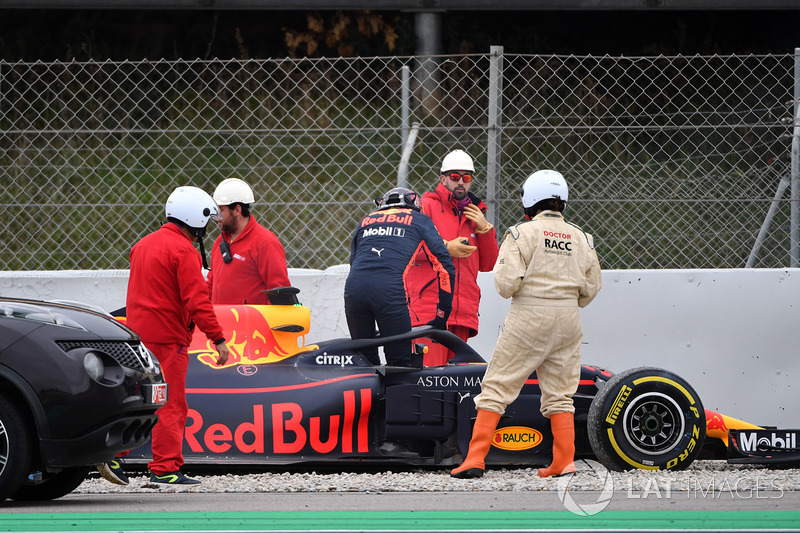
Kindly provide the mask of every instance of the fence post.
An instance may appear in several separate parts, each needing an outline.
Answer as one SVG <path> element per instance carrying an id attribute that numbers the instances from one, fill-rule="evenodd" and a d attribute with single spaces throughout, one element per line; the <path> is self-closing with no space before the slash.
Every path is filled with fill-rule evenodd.
<path id="1" fill-rule="evenodd" d="M 406 144 L 410 129 L 410 66 L 404 65 L 401 69 L 401 143 L 400 147 L 402 152 Z"/>
<path id="2" fill-rule="evenodd" d="M 419 12 L 415 16 L 415 29 L 418 42 L 418 54 L 422 56 L 419 66 L 415 71 L 420 91 L 420 101 L 424 109 L 430 114 L 434 113 L 438 105 L 437 93 L 439 89 L 440 76 L 439 67 L 440 59 L 436 56 L 441 53 L 441 13 Z"/>
<path id="3" fill-rule="evenodd" d="M 408 168 L 409 162 L 419 129 L 419 124 L 415 122 L 412 127 L 402 151 L 401 160 L 398 168 L 397 185 L 399 187 L 408 187 Z"/>
<path id="4" fill-rule="evenodd" d="M 791 154 L 790 233 L 790 267 L 798 267 L 800 263 L 800 211 L 797 207 L 800 203 L 800 124 L 797 119 L 800 112 L 800 48 L 794 48 L 794 82 L 793 119 Z"/>
<path id="5" fill-rule="evenodd" d="M 747 268 L 754 268 L 760 250 L 769 230 L 775 214 L 780 206 L 780 201 L 791 181 L 791 174 L 785 174 L 780 180 L 773 200 L 759 232 L 745 266 Z"/>
<path id="6" fill-rule="evenodd" d="M 490 46 L 490 65 L 488 115 L 487 142 L 487 212 L 489 220 L 497 229 L 497 235 L 503 235 L 503 229 L 498 227 L 500 222 L 499 205 L 497 194 L 499 187 L 502 122 L 503 58 L 503 46 Z"/>

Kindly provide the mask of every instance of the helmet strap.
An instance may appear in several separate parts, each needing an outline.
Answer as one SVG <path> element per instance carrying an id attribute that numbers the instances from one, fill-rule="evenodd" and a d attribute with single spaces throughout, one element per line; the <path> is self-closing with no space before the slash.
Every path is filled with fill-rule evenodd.
<path id="1" fill-rule="evenodd" d="M 206 270 L 209 270 L 209 267 L 207 261 L 206 253 L 204 247 L 203 241 L 203 237 L 201 235 L 198 239 L 199 243 L 200 255 L 201 255 L 203 268 Z"/>
<path id="2" fill-rule="evenodd" d="M 538 212 L 537 206 L 530 206 L 532 207 L 524 208 L 524 212 L 527 220 L 530 220 L 535 217 Z"/>
<path id="3" fill-rule="evenodd" d="M 204 247 L 203 239 L 206 234 L 206 226 L 199 228 L 189 227 L 189 232 L 193 235 L 198 238 L 200 252 L 202 260 L 203 268 L 208 271 L 209 268 Z"/>

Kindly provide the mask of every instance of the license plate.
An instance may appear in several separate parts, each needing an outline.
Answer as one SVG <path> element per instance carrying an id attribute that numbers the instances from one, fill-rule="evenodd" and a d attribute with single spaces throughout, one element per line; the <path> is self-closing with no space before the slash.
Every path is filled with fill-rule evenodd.
<path id="1" fill-rule="evenodd" d="M 149 399 L 148 403 L 155 404 L 164 404 L 167 400 L 167 385 L 168 384 L 164 383 L 148 385 L 144 386 L 150 389 Z"/>

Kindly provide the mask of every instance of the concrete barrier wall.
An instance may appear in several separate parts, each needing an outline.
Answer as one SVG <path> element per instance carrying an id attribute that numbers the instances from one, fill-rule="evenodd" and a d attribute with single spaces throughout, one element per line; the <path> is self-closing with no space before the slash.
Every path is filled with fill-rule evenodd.
<path id="1" fill-rule="evenodd" d="M 800 359 L 796 334 L 800 329 L 800 270 L 729 269 L 723 270 L 644 270 L 604 271 L 603 288 L 595 300 L 581 312 L 584 331 L 583 361 L 617 371 L 639 366 L 654 366 L 673 371 L 686 379 L 697 391 L 706 407 L 756 424 L 800 428 L 800 375 Z M 510 303 L 497 296 L 490 274 L 480 280 L 483 294 L 479 351 L 491 349 Z"/>
<path id="2" fill-rule="evenodd" d="M 706 407 L 753 423 L 800 429 L 800 400 L 800 365 L 795 334 L 800 325 L 800 269 L 735 269 L 731 270 L 649 270 L 604 271 L 603 288 L 594 303 L 582 311 L 584 331 L 583 361 L 617 371 L 639 366 L 655 366 L 676 372 L 694 386 Z M 0 295 L 21 297 L 80 301 L 112 310 L 125 305 L 128 271 L 0 272 Z M 291 282 L 301 290 L 300 301 L 311 309 L 311 328 L 307 343 L 347 335 L 342 296 L 348 267 L 339 265 L 323 271 L 290 269 Z M 482 273 L 478 279 L 483 293 L 481 305 L 481 332 L 469 343 L 488 360 L 510 303 L 496 295 L 491 273 Z"/>

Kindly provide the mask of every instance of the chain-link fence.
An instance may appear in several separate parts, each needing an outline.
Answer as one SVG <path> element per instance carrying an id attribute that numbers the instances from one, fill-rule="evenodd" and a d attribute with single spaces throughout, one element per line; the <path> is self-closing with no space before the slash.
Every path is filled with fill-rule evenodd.
<path id="1" fill-rule="evenodd" d="M 130 245 L 163 222 L 163 204 L 175 186 L 191 184 L 212 192 L 218 182 L 233 175 L 245 179 L 257 192 L 253 214 L 283 240 L 290 268 L 323 268 L 348 261 L 350 234 L 375 197 L 402 180 L 420 192 L 436 187 L 441 158 L 453 148 L 464 148 L 476 159 L 474 191 L 488 202 L 491 218 L 501 228 L 521 221 L 518 188 L 529 172 L 546 167 L 562 171 L 571 187 L 567 218 L 595 235 L 603 268 L 676 268 L 791 267 L 791 203 L 786 188 L 790 176 L 796 77 L 795 55 L 743 56 L 607 57 L 509 55 L 496 46 L 486 55 L 295 60 L 0 63 L 0 170 L 3 249 L 0 270 L 127 268 Z M 405 138 L 414 140 L 405 174 L 399 173 Z"/>

